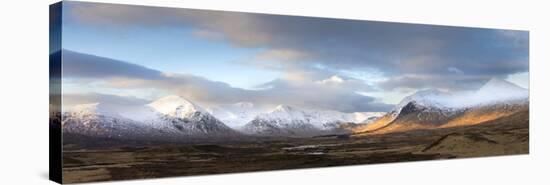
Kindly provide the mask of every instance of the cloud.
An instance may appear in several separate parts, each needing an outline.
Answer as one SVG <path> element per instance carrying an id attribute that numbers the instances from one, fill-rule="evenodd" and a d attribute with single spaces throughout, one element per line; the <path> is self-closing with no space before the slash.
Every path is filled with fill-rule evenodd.
<path id="1" fill-rule="evenodd" d="M 325 84 L 333 84 L 337 85 L 341 84 L 345 82 L 342 78 L 336 75 L 334 75 L 327 79 L 324 79 L 320 81 L 318 81 L 318 83 Z"/>
<path id="2" fill-rule="evenodd" d="M 506 30 L 498 30 L 498 33 L 502 35 L 501 36 L 511 39 L 517 48 L 528 48 L 529 46 L 529 33 L 527 32 L 522 31 Z"/>
<path id="3" fill-rule="evenodd" d="M 308 54 L 300 52 L 300 51 L 288 49 L 271 49 L 273 50 L 268 50 L 260 53 L 256 56 L 255 60 L 262 60 L 260 61 L 267 60 L 282 61 L 289 62 L 300 61 L 304 60 L 308 58 Z"/>
<path id="4" fill-rule="evenodd" d="M 166 78 L 161 80 L 139 79 L 116 79 L 110 80 L 108 85 L 115 88 L 153 88 L 162 89 L 172 94 L 177 94 L 206 105 L 230 104 L 240 102 L 252 102 L 260 106 L 265 106 L 272 107 L 281 104 L 292 105 L 307 108 L 337 110 L 346 112 L 365 111 L 384 111 L 389 110 L 390 106 L 386 104 L 376 102 L 374 98 L 355 93 L 355 90 L 366 90 L 368 87 L 362 83 L 353 80 L 337 83 L 332 83 L 325 79 L 326 83 L 311 81 L 302 81 L 298 84 L 294 81 L 283 79 L 279 79 L 263 84 L 259 86 L 260 90 L 249 90 L 231 87 L 227 83 L 211 81 L 205 78 L 186 74 L 170 74 Z"/>
<path id="5" fill-rule="evenodd" d="M 461 70 L 455 67 L 448 67 L 447 69 L 449 72 L 461 75 L 465 73 Z"/>
<path id="6" fill-rule="evenodd" d="M 311 65 L 324 66 L 333 70 L 359 70 L 378 69 L 388 76 L 440 74 L 448 73 L 450 69 L 461 69 L 450 71 L 474 79 L 487 80 L 478 78 L 485 75 L 502 76 L 528 71 L 528 32 L 522 31 L 423 25 L 351 20 L 329 19 L 230 12 L 135 6 L 73 2 L 69 2 L 70 12 L 77 20 L 92 24 L 136 26 L 179 26 L 194 29 L 199 37 L 218 40 L 224 40 L 238 47 L 257 47 L 266 48 L 266 51 L 259 53 L 252 61 L 257 65 L 283 71 L 302 70 L 306 68 L 311 71 Z M 396 80 L 391 80 L 384 83 L 389 83 Z M 305 65 L 304 60 L 308 61 Z"/>
<path id="7" fill-rule="evenodd" d="M 346 112 L 367 111 L 384 111 L 389 110 L 390 106 L 386 104 L 376 102 L 374 98 L 355 93 L 355 90 L 368 91 L 371 87 L 357 79 L 335 76 L 319 81 L 304 72 L 301 80 L 281 78 L 258 86 L 261 90 L 248 90 L 234 87 L 222 82 L 212 81 L 206 78 L 189 74 L 164 73 L 141 66 L 130 65 L 126 62 L 68 51 L 63 54 L 71 53 L 72 57 L 63 60 L 67 63 L 71 63 L 71 67 L 64 77 L 85 85 L 86 80 L 91 79 L 97 82 L 102 82 L 100 86 L 118 89 L 158 89 L 165 92 L 158 94 L 158 98 L 167 94 L 177 94 L 204 105 L 230 104 L 240 102 L 252 102 L 260 106 L 272 107 L 281 104 L 292 105 L 307 108 L 337 110 Z M 111 96 L 101 96 L 93 94 L 84 96 L 72 95 L 64 97 L 67 102 L 71 104 L 81 103 L 108 102 L 121 104 L 136 103 L 143 103 L 143 101 L 134 99 L 122 99 Z M 86 65 L 77 65 L 77 59 L 85 59 Z M 101 70 L 109 66 L 110 70 Z"/>
<path id="8" fill-rule="evenodd" d="M 193 31 L 197 37 L 231 44 L 236 47 L 253 48 L 262 48 L 260 52 L 240 63 L 285 72 L 283 79 L 288 84 L 318 81 L 334 75 L 345 77 L 349 72 L 378 71 L 384 80 L 373 83 L 381 89 L 412 88 L 434 88 L 450 90 L 461 90 L 474 89 L 480 84 L 493 77 L 505 77 L 512 74 L 528 72 L 529 60 L 529 33 L 524 31 L 409 24 L 290 16 L 169 8 L 72 2 L 68 2 L 68 22 L 91 25 L 100 25 L 105 29 L 114 29 L 140 27 L 146 28 L 155 26 L 180 27 Z M 280 82 L 272 82 L 270 87 L 274 88 Z"/>
<path id="9" fill-rule="evenodd" d="M 330 78 L 318 81 L 309 81 L 298 84 L 291 80 L 279 79 L 263 84 L 262 87 L 269 87 L 269 88 L 261 92 L 263 100 L 271 101 L 266 103 L 270 103 L 283 102 L 287 104 L 310 108 L 337 110 L 346 112 L 365 111 L 385 111 L 389 110 L 391 106 L 387 104 L 377 102 L 374 98 L 356 93 L 356 91 L 370 91 L 369 86 L 355 79 L 343 79 L 337 76 L 332 76 Z"/>
<path id="10" fill-rule="evenodd" d="M 118 77 L 135 78 L 158 79 L 163 77 L 161 72 L 138 65 L 126 62 L 111 59 L 97 56 L 80 53 L 68 50 L 62 50 L 63 70 L 63 76 L 77 77 L 82 78 L 114 78 Z"/>
<path id="11" fill-rule="evenodd" d="M 150 101 L 129 96 L 121 96 L 105 94 L 97 93 L 75 94 L 69 94 L 65 93 L 61 96 L 63 96 L 63 106 L 67 107 L 71 107 L 75 105 L 83 104 L 98 103 L 106 103 L 124 106 L 139 105 L 145 105 Z"/>
<path id="12" fill-rule="evenodd" d="M 413 89 L 413 90 L 424 89 L 431 89 L 438 88 L 444 90 L 455 91 L 468 90 L 472 90 L 477 89 L 483 85 L 486 81 L 492 77 L 491 75 L 471 76 L 462 75 L 458 75 L 453 73 L 454 74 L 444 75 L 435 74 L 431 75 L 403 75 L 389 78 L 388 80 L 384 81 L 379 84 L 380 87 L 386 90 Z"/>

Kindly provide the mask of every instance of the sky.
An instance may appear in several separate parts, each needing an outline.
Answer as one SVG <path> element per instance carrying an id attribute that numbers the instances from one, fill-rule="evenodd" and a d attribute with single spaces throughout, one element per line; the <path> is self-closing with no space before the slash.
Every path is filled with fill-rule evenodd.
<path id="1" fill-rule="evenodd" d="M 386 111 L 406 96 L 420 90 L 435 89 L 446 91 L 467 91 L 477 89 L 492 78 L 502 78 L 525 88 L 529 87 L 529 33 L 525 31 L 442 26 L 306 17 L 153 7 L 74 2 L 64 2 L 62 31 L 64 103 L 77 104 L 98 101 L 119 102 L 138 104 L 152 101 L 163 96 L 177 94 L 206 107 L 241 102 L 249 102 L 266 107 L 284 104 L 307 108 L 336 110 L 346 112 L 373 111 Z"/>

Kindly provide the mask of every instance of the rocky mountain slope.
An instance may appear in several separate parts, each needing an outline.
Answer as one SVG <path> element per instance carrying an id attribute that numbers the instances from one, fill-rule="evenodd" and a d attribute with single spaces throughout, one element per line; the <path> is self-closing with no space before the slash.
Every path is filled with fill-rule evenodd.
<path id="1" fill-rule="evenodd" d="M 436 90 L 430 90 L 420 91 L 403 99 L 392 111 L 378 119 L 371 124 L 354 129 L 354 133 L 384 133 L 405 131 L 417 129 L 429 129 L 461 126 L 477 124 L 511 115 L 521 111 L 528 110 L 529 105 L 528 94 L 528 90 L 506 81 L 498 79 L 491 79 L 482 87 L 476 91 L 469 92 L 447 93 Z"/>

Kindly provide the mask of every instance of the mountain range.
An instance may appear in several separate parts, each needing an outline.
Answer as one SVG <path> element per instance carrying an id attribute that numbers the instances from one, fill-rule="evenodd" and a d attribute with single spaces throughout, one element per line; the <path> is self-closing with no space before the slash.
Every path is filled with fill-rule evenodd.
<path id="1" fill-rule="evenodd" d="M 289 106 L 287 105 L 280 105 L 270 112 L 260 114 L 243 127 L 243 130 L 247 133 L 256 135 L 279 136 L 311 136 L 323 134 L 332 134 L 346 132 L 346 127 L 362 124 L 367 124 L 377 117 L 383 115 L 383 113 L 377 112 L 365 112 L 345 113 L 334 111 L 307 110 Z"/>
<path id="2" fill-rule="evenodd" d="M 479 89 L 475 91 L 453 93 L 430 89 L 417 92 L 405 98 L 390 111 L 386 113 L 378 112 L 364 112 L 346 113 L 329 110 L 313 110 L 285 105 L 280 105 L 271 110 L 262 109 L 249 102 L 239 102 L 234 104 L 204 108 L 182 97 L 173 95 L 164 97 L 145 105 L 139 106 L 120 105 L 107 103 L 95 103 L 78 105 L 63 113 L 61 124 L 64 132 L 97 137 L 128 139 L 167 140 L 185 140 L 191 138 L 225 138 L 241 136 L 278 137 L 306 137 L 329 134 L 376 134 L 406 131 L 418 129 L 433 129 L 477 124 L 511 115 L 523 111 L 528 111 L 528 90 L 522 88 L 504 80 L 492 79 Z"/>
<path id="3" fill-rule="evenodd" d="M 254 108 L 253 103 L 242 102 L 221 107 L 214 107 L 204 108 L 180 96 L 170 95 L 159 99 L 143 106 L 133 106 L 104 103 L 95 103 L 78 105 L 63 113 L 61 124 L 64 132 L 96 137 L 144 139 L 151 138 L 157 140 L 174 140 L 190 138 L 225 138 L 229 136 L 243 136 L 247 135 L 262 136 L 275 136 L 302 137 L 325 133 L 339 133 L 343 131 L 340 127 L 348 125 L 366 124 L 384 113 L 370 112 L 345 113 L 334 111 L 324 111 L 300 109 L 286 105 L 279 105 L 274 110 L 268 111 Z"/>

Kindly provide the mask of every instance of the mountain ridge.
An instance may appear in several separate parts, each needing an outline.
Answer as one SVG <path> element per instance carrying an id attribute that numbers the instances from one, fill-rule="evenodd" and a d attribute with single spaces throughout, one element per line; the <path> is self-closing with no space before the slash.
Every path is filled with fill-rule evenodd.
<path id="1" fill-rule="evenodd" d="M 383 133 L 421 129 L 429 129 L 461 126 L 477 124 L 513 114 L 526 109 L 528 110 L 528 90 L 506 81 L 499 79 L 493 78 L 476 91 L 471 92 L 447 93 L 436 90 L 432 90 L 420 91 L 403 99 L 394 109 L 371 124 L 354 130 L 354 134 Z"/>
<path id="2" fill-rule="evenodd" d="M 243 130 L 247 133 L 255 135 L 264 135 L 297 136 L 303 135 L 308 136 L 319 134 L 332 134 L 345 132 L 345 127 L 350 127 L 349 123 L 360 124 L 365 124 L 364 121 L 370 121 L 369 119 L 380 115 L 383 113 L 361 113 L 357 112 L 353 113 L 343 113 L 335 111 L 310 110 L 302 109 L 286 105 L 279 105 L 272 110 L 272 111 L 258 115 L 254 119 L 244 126 Z M 359 118 L 363 120 L 358 120 Z"/>

